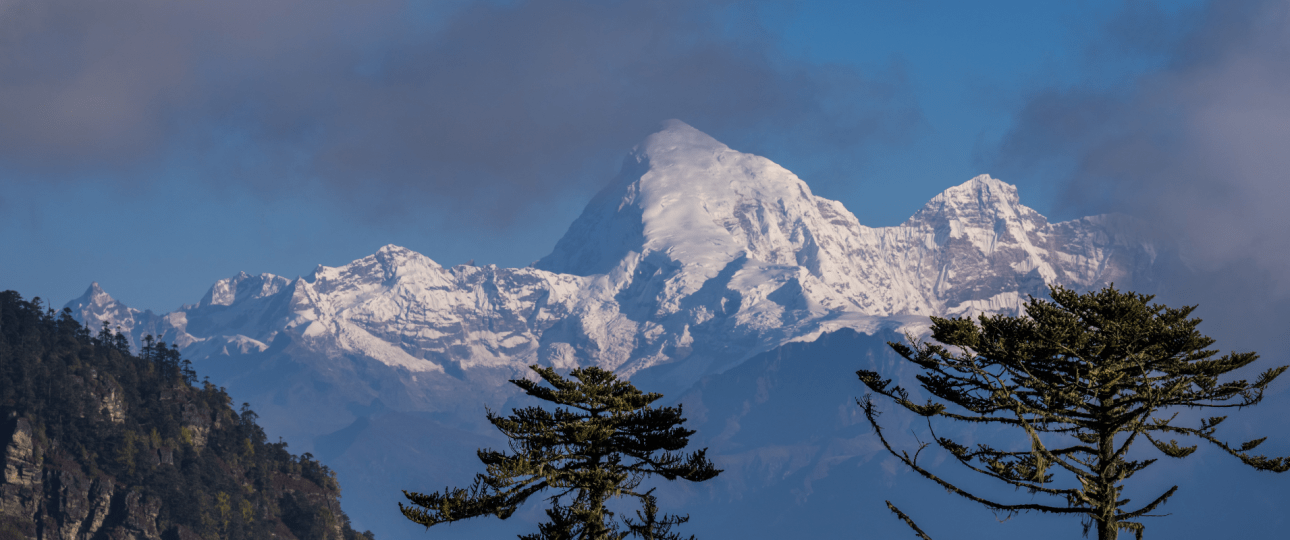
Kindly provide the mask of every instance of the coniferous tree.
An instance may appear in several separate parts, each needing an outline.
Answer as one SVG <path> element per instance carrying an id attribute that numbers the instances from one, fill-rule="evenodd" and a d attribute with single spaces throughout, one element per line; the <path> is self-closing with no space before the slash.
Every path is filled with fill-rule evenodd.
<path id="1" fill-rule="evenodd" d="M 627 526 L 629 533 L 645 540 L 682 540 L 679 534 L 670 532 L 671 527 L 688 522 L 689 516 L 658 515 L 657 499 L 652 493 L 652 489 L 641 496 L 643 508 L 635 512 L 638 519 L 624 518 L 624 522 Z M 692 534 L 688 540 L 696 539 Z"/>
<path id="2" fill-rule="evenodd" d="M 1082 295 L 1061 287 L 1051 288 L 1052 302 L 1032 298 L 1025 306 L 1025 316 L 981 316 L 978 323 L 968 318 L 932 318 L 932 343 L 888 343 L 900 355 L 925 370 L 917 379 L 932 397 L 924 405 L 910 401 L 909 392 L 872 371 L 858 370 L 859 379 L 873 392 L 888 397 L 906 409 L 927 418 L 933 442 L 972 470 L 1055 501 L 1008 504 L 982 498 L 933 474 L 918 463 L 918 452 L 895 451 L 884 435 L 871 393 L 858 400 L 882 444 L 908 467 L 952 492 L 1002 512 L 1034 511 L 1081 516 L 1085 533 L 1095 526 L 1099 540 L 1115 540 L 1120 530 L 1130 530 L 1140 539 L 1144 528 L 1139 518 L 1150 515 L 1179 489 L 1176 485 L 1140 507 L 1126 508 L 1130 501 L 1122 497 L 1123 484 L 1157 459 L 1131 460 L 1127 454 L 1135 442 L 1146 441 L 1170 458 L 1186 458 L 1197 446 L 1181 446 L 1173 437 L 1192 437 L 1208 442 L 1257 470 L 1283 472 L 1290 468 L 1290 458 L 1272 458 L 1252 453 L 1267 437 L 1233 445 L 1216 437 L 1216 428 L 1225 416 L 1204 418 L 1195 425 L 1185 425 L 1176 417 L 1180 408 L 1241 408 L 1259 404 L 1268 385 L 1288 367 L 1267 369 L 1253 381 L 1219 382 L 1219 378 L 1256 361 L 1257 353 L 1233 353 L 1216 358 L 1212 340 L 1195 330 L 1201 319 L 1187 317 L 1196 307 L 1173 308 L 1149 303 L 1154 297 L 1107 288 Z M 932 418 L 1015 428 L 1030 448 L 1011 452 L 981 443 L 972 448 L 935 433 Z M 888 507 L 924 537 L 910 519 L 889 503 Z M 1068 486 L 1057 486 L 1055 471 Z"/>
<path id="3" fill-rule="evenodd" d="M 705 456 L 706 448 L 688 454 L 680 453 L 694 432 L 684 428 L 681 407 L 650 407 L 662 394 L 642 392 L 609 371 L 594 367 L 572 370 L 568 380 L 553 370 L 534 365 L 532 369 L 551 387 L 523 379 L 510 381 L 530 395 L 559 406 L 552 412 L 536 406 L 517 410 L 505 418 L 487 410 L 487 419 L 510 439 L 511 454 L 487 449 L 476 452 L 488 471 L 477 475 L 470 489 L 455 488 L 429 494 L 403 492 L 411 504 L 399 508 L 409 520 L 428 526 L 489 515 L 507 519 L 531 496 L 550 489 L 552 507 L 546 511 L 549 521 L 540 525 L 538 533 L 519 537 L 526 540 L 578 539 L 583 540 L 620 539 L 632 534 L 651 539 L 675 539 L 669 529 L 689 518 L 658 514 L 653 493 L 635 491 L 646 477 L 657 475 L 669 480 L 680 478 L 696 482 L 711 479 L 720 473 Z M 646 507 L 638 522 L 627 519 L 627 531 L 621 531 L 606 503 L 614 497 L 639 498 Z"/>

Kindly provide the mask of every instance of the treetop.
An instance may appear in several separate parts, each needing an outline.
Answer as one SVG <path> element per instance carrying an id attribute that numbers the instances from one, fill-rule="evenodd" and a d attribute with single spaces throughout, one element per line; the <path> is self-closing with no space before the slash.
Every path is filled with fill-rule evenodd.
<path id="1" fill-rule="evenodd" d="M 615 373 L 595 366 L 573 369 L 569 374 L 570 380 L 559 375 L 554 368 L 544 367 L 535 364 L 529 367 L 549 384 L 550 388 L 542 386 L 537 382 L 526 379 L 518 379 L 510 381 L 525 391 L 528 395 L 560 405 L 565 405 L 593 413 L 622 413 L 644 408 L 660 398 L 663 394 L 642 392 L 626 380 L 619 380 Z"/>

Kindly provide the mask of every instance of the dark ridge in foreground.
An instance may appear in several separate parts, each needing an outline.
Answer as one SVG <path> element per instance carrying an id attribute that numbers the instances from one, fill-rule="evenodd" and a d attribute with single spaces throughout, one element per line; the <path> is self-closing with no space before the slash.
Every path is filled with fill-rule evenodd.
<path id="1" fill-rule="evenodd" d="M 97 540 L 138 539 L 158 540 L 243 539 L 371 540 L 371 533 L 355 533 L 339 505 L 340 489 L 333 472 L 307 454 L 297 457 L 287 451 L 285 442 L 270 443 L 247 405 L 235 412 L 226 391 L 207 382 L 196 384 L 196 374 L 174 348 L 148 341 L 138 356 L 130 353 L 126 336 L 103 329 L 96 335 L 73 319 L 68 309 L 60 313 L 43 307 L 38 298 L 26 302 L 16 291 L 0 292 L 0 462 L 5 470 L 0 482 L 0 540 L 23 539 Z"/>

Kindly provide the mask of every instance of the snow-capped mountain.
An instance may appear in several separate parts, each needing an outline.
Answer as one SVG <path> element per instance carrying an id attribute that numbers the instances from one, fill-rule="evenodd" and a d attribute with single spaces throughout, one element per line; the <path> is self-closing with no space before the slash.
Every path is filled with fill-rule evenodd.
<path id="1" fill-rule="evenodd" d="M 320 266 L 306 278 L 242 274 L 217 282 L 200 302 L 160 316 L 123 307 L 93 284 L 85 296 L 68 304 L 82 321 L 105 320 L 138 340 L 147 332 L 179 345 L 187 359 L 258 411 L 267 429 L 327 458 L 350 459 L 371 484 L 396 495 L 408 473 L 371 455 L 352 455 L 359 435 L 409 441 L 394 423 L 367 423 L 381 414 L 412 414 L 424 433 L 477 432 L 482 401 L 497 409 L 514 395 L 505 379 L 529 375 L 525 367 L 535 363 L 563 368 L 596 365 L 654 384 L 648 389 L 676 395 L 721 374 L 762 353 L 847 328 L 862 336 L 922 329 L 928 316 L 1015 312 L 1028 295 L 1045 296 L 1047 282 L 1085 289 L 1111 283 L 1127 288 L 1150 280 L 1157 252 L 1126 218 L 1102 215 L 1054 224 L 1021 203 L 1016 187 L 985 175 L 945 190 L 899 227 L 866 227 L 840 203 L 814 195 L 804 181 L 766 158 L 738 152 L 680 121 L 671 121 L 630 152 L 619 175 L 590 202 L 550 254 L 527 268 L 442 266 L 423 255 L 392 245 L 340 268 Z M 401 450 L 416 454 L 424 440 Z"/>
<path id="2" fill-rule="evenodd" d="M 672 121 L 630 153 L 620 175 L 590 203 L 552 252 L 529 268 L 445 267 L 418 253 L 392 245 L 341 268 L 320 267 L 307 279 L 241 275 L 217 282 L 202 300 L 163 317 L 145 317 L 116 303 L 95 287 L 69 305 L 85 320 L 109 320 L 129 333 L 152 332 L 179 344 L 195 359 L 263 351 L 283 332 L 317 353 L 358 355 L 410 373 L 467 370 L 479 366 L 523 367 L 534 362 L 562 367 L 593 364 L 631 374 L 650 367 L 697 357 L 692 377 L 793 340 L 844 327 L 864 331 L 921 321 L 921 316 L 1015 311 L 1028 294 L 1044 295 L 1046 282 L 1088 289 L 1113 281 L 1125 285 L 1146 277 L 1154 258 L 1153 247 L 1109 215 L 1053 224 L 1020 202 L 1016 187 L 984 175 L 944 191 L 899 227 L 866 228 L 840 203 L 813 195 L 805 182 L 766 158 L 738 152 L 679 121 Z"/>

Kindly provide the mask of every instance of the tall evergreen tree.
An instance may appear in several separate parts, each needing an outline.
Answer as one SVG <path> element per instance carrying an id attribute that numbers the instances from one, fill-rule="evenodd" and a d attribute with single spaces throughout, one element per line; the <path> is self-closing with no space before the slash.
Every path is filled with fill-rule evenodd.
<path id="1" fill-rule="evenodd" d="M 649 539 L 676 539 L 670 528 L 686 521 L 688 517 L 658 515 L 652 491 L 636 492 L 644 479 L 655 474 L 669 480 L 680 478 L 697 482 L 714 478 L 719 472 L 705 456 L 706 448 L 688 454 L 680 453 L 694 432 L 684 428 L 681 407 L 651 407 L 663 395 L 642 392 L 609 371 L 594 367 L 572 370 L 568 380 L 553 370 L 534 365 L 532 369 L 551 387 L 523 379 L 510 381 L 529 395 L 559 406 L 552 412 L 536 406 L 516 410 L 506 418 L 487 410 L 487 419 L 510 439 L 511 454 L 485 449 L 476 453 L 488 471 L 477 475 L 470 489 L 456 488 L 430 494 L 403 492 L 411 504 L 399 508 L 409 520 L 428 526 L 488 515 L 506 519 L 531 496 L 550 489 L 552 507 L 546 511 L 549 521 L 540 525 L 538 533 L 519 537 L 526 540 L 578 539 L 583 540 L 623 539 L 631 533 Z M 640 521 L 624 520 L 628 530 L 622 532 L 606 504 L 613 497 L 633 497 L 643 502 L 646 513 L 637 513 Z"/>
<path id="2" fill-rule="evenodd" d="M 1124 483 L 1157 459 L 1132 460 L 1127 456 L 1134 443 L 1144 439 L 1167 457 L 1184 459 L 1198 446 L 1182 446 L 1172 437 L 1192 437 L 1208 442 L 1257 470 L 1280 472 L 1290 469 L 1290 457 L 1271 458 L 1251 453 L 1266 437 L 1233 446 L 1214 435 L 1225 416 L 1209 417 L 1189 426 L 1177 419 L 1179 408 L 1244 408 L 1261 402 L 1266 387 L 1288 367 L 1268 368 L 1253 381 L 1220 382 L 1218 378 L 1253 363 L 1259 356 L 1252 352 L 1215 357 L 1214 340 L 1195 330 L 1201 319 L 1188 318 L 1195 306 L 1176 309 L 1149 303 L 1154 297 L 1107 288 L 1082 295 L 1059 286 L 1051 289 L 1052 302 L 1033 298 L 1025 305 L 1025 316 L 981 316 L 978 323 L 968 318 L 932 318 L 932 343 L 888 343 L 898 354 L 926 370 L 916 378 L 931 397 L 924 405 L 910 401 L 909 392 L 870 370 L 856 372 L 870 390 L 927 419 L 933 442 L 973 471 L 1054 499 L 1051 503 L 1007 504 L 980 497 L 933 474 L 918 463 L 919 452 L 895 451 L 885 437 L 871 393 L 858 400 L 884 447 L 905 464 L 950 491 L 1001 512 L 1033 511 L 1082 516 L 1085 534 L 1095 526 L 1099 540 L 1115 540 L 1120 530 L 1130 530 L 1141 540 L 1144 527 L 1139 518 L 1149 515 L 1179 490 L 1175 485 L 1146 504 L 1131 509 L 1122 494 Z M 1028 450 L 1007 451 L 981 443 L 972 448 L 935 433 L 933 418 L 1014 428 L 1027 442 Z M 913 522 L 888 502 L 890 508 L 913 527 Z M 1055 471 L 1069 487 L 1057 486 Z"/>

